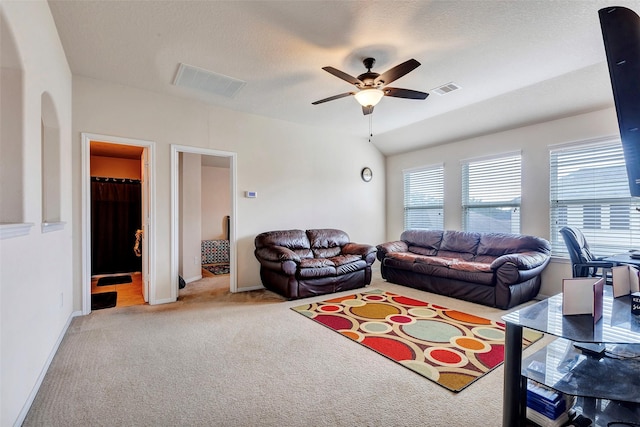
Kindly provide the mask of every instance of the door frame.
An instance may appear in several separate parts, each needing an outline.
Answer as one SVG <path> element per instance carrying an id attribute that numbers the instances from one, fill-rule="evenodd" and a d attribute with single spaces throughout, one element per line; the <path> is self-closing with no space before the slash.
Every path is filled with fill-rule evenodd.
<path id="1" fill-rule="evenodd" d="M 148 194 L 148 218 L 146 226 L 147 234 L 143 240 L 142 252 L 148 254 L 147 277 L 142 277 L 142 286 L 147 286 L 146 293 L 148 297 L 148 304 L 156 304 L 155 293 L 155 220 L 155 142 L 146 140 L 119 137 L 107 135 L 88 133 L 81 133 L 82 141 L 81 145 L 82 167 L 81 171 L 82 193 L 82 315 L 91 314 L 91 226 L 90 145 L 91 141 L 142 147 L 146 152 L 149 176 L 143 178 L 147 188 L 142 192 Z"/>
<path id="2" fill-rule="evenodd" d="M 237 153 L 218 150 L 171 144 L 171 212 L 172 216 L 171 223 L 171 260 L 170 271 L 172 284 L 171 289 L 171 299 L 177 301 L 179 285 L 178 281 L 179 267 L 179 258 L 178 260 L 180 234 L 179 229 L 180 220 L 179 211 L 179 153 L 187 153 L 229 158 L 230 162 L 230 192 L 231 207 L 230 205 L 231 216 L 229 224 L 230 288 L 230 292 L 234 293 L 237 292 L 237 286 L 236 225 L 237 212 L 236 208 L 237 202 L 237 179 L 236 175 L 237 165 Z"/>

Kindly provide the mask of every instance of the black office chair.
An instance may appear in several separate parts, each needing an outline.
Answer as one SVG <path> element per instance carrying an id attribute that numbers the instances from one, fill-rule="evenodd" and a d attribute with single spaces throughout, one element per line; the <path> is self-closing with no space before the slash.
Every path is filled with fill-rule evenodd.
<path id="1" fill-rule="evenodd" d="M 589 246 L 583 233 L 576 227 L 565 226 L 559 230 L 564 240 L 569 253 L 572 265 L 572 269 L 573 277 L 600 277 L 604 276 L 606 278 L 614 264 L 596 257 L 590 251 Z"/>

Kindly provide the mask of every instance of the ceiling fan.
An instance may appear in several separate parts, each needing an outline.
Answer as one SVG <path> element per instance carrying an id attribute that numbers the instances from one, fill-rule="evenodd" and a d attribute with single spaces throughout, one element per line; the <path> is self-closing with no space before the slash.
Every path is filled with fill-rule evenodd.
<path id="1" fill-rule="evenodd" d="M 390 69 L 382 74 L 380 74 L 370 71 L 375 62 L 375 58 L 364 58 L 363 63 L 367 71 L 356 78 L 337 69 L 329 66 L 322 68 L 327 72 L 352 84 L 359 89 L 357 92 L 348 92 L 336 95 L 311 103 L 315 105 L 349 96 L 353 95 L 362 106 L 363 114 L 367 115 L 372 113 L 375 105 L 380 101 L 383 96 L 389 96 L 399 98 L 424 100 L 428 97 L 428 93 L 407 89 L 388 87 L 386 85 L 402 77 L 421 65 L 417 60 L 413 59 L 408 60 Z"/>

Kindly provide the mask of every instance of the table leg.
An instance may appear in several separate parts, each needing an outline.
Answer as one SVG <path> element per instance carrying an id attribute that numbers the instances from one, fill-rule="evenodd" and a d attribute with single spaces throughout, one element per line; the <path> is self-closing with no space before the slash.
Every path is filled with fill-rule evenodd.
<path id="1" fill-rule="evenodd" d="M 505 348 L 504 371 L 503 410 L 503 427 L 526 426 L 526 383 L 522 381 L 521 375 L 522 359 L 522 345 L 523 331 L 522 326 L 507 322 L 506 327 Z"/>

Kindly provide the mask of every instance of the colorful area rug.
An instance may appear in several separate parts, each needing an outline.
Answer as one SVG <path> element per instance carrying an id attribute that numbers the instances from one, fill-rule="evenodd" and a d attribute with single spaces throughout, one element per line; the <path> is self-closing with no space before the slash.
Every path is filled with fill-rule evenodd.
<path id="1" fill-rule="evenodd" d="M 454 392 L 458 392 L 502 363 L 504 359 L 505 324 L 415 299 L 379 290 L 372 290 L 316 303 L 293 307 L 292 309 L 322 324 L 404 366 Z M 541 338 L 542 334 L 524 329 L 523 343 L 525 347 Z"/>
<path id="2" fill-rule="evenodd" d="M 218 264 L 214 265 L 203 265 L 203 268 L 215 275 L 229 274 L 230 272 L 230 268 L 229 264 Z"/>

